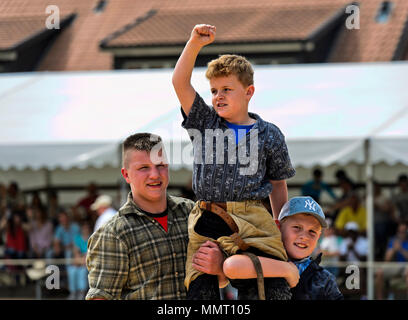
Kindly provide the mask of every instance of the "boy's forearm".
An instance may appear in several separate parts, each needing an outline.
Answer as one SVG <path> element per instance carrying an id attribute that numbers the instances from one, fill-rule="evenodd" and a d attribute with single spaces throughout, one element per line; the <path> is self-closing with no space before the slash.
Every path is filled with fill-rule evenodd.
<path id="1" fill-rule="evenodd" d="M 283 206 L 288 200 L 288 193 L 287 189 L 286 180 L 281 180 L 277 181 L 273 180 L 270 180 L 273 186 L 273 190 L 269 196 L 270 201 L 274 219 L 277 220 L 279 216 L 280 211 Z"/>
<path id="2" fill-rule="evenodd" d="M 226 259 L 224 263 L 224 273 L 228 278 L 233 279 L 247 279 L 256 278 L 257 276 L 254 266 L 252 262 L 248 256 L 236 254 Z M 264 277 L 288 277 L 290 272 L 290 267 L 288 262 L 281 261 L 263 257 L 258 257 L 260 261 L 263 271 Z"/>

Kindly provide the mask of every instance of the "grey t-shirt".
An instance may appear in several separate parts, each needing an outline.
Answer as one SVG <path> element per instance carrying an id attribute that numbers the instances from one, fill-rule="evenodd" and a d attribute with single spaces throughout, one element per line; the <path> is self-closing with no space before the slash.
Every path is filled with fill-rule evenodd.
<path id="1" fill-rule="evenodd" d="M 188 132 L 193 143 L 194 151 L 193 178 L 192 186 L 198 200 L 223 202 L 227 201 L 260 200 L 267 198 L 272 190 L 272 185 L 269 180 L 282 180 L 287 179 L 295 175 L 295 170 L 292 166 L 283 134 L 275 124 L 264 121 L 257 115 L 249 112 L 250 117 L 257 121 L 250 131 L 245 135 L 245 139 L 241 139 L 237 146 L 235 142 L 235 135 L 233 130 L 229 129 L 224 119 L 220 117 L 212 107 L 208 106 L 198 93 L 197 93 L 188 117 L 181 109 L 184 119 L 182 125 Z"/>

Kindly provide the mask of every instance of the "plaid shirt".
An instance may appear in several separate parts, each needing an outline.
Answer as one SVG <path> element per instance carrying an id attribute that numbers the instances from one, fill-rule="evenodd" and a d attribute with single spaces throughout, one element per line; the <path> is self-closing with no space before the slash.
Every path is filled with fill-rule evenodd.
<path id="1" fill-rule="evenodd" d="M 243 140 L 238 144 L 239 148 L 243 147 L 247 154 L 251 159 L 249 165 L 244 165 L 236 161 L 229 162 L 228 154 L 229 148 L 229 143 L 222 143 L 221 148 L 225 160 L 221 163 L 216 162 L 218 143 L 205 138 L 209 131 L 213 132 L 216 136 L 220 136 L 220 131 L 224 134 L 230 130 L 224 119 L 219 116 L 213 108 L 207 105 L 200 95 L 196 92 L 196 96 L 188 116 L 181 110 L 183 117 L 182 127 L 188 131 L 193 144 L 195 156 L 193 167 L 193 189 L 198 200 L 215 201 L 223 202 L 228 201 L 259 200 L 267 198 L 272 191 L 272 185 L 269 180 L 283 180 L 295 176 L 295 170 L 292 166 L 284 136 L 278 127 L 261 119 L 257 114 L 248 113 L 256 122 L 252 128 L 246 135 L 246 146 Z M 241 174 L 241 168 L 251 168 L 251 174 Z M 257 142 L 251 141 L 251 132 L 258 135 Z M 212 164 L 205 160 L 212 151 Z M 199 132 L 201 139 L 197 139 L 194 132 Z M 232 151 L 237 152 L 237 147 L 234 142 Z M 221 143 L 226 139 L 222 138 Z"/>
<path id="2" fill-rule="evenodd" d="M 187 225 L 188 216 L 194 204 L 191 200 L 171 196 L 167 196 L 168 214 L 168 230 L 167 234 L 157 221 L 141 212 L 133 201 L 131 192 L 129 193 L 128 201 L 110 221 L 94 233 L 88 241 L 87 266 L 89 273 L 89 289 L 86 299 L 102 298 L 107 299 L 186 299 L 186 290 L 184 285 L 185 267 L 188 240 Z"/>

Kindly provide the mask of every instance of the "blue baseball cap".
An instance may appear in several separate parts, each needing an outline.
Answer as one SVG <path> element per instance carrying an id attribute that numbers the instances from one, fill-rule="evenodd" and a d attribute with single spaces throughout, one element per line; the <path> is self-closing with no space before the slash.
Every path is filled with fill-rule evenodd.
<path id="1" fill-rule="evenodd" d="M 323 210 L 320 206 L 314 199 L 309 196 L 301 196 L 297 197 L 292 197 L 282 208 L 278 218 L 279 221 L 287 217 L 302 213 L 311 215 L 315 217 L 320 223 L 323 228 L 327 228 L 327 224 Z"/>

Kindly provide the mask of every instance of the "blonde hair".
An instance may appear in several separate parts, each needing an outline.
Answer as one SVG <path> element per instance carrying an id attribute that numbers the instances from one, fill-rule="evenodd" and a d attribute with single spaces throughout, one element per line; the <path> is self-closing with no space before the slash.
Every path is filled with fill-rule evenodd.
<path id="1" fill-rule="evenodd" d="M 253 78 L 254 72 L 251 64 L 245 57 L 237 55 L 232 55 L 222 55 L 218 58 L 213 60 L 208 63 L 208 67 L 206 73 L 206 77 L 209 81 L 213 78 L 222 77 L 226 76 L 233 75 L 237 76 L 238 80 L 246 87 L 254 84 Z"/>

